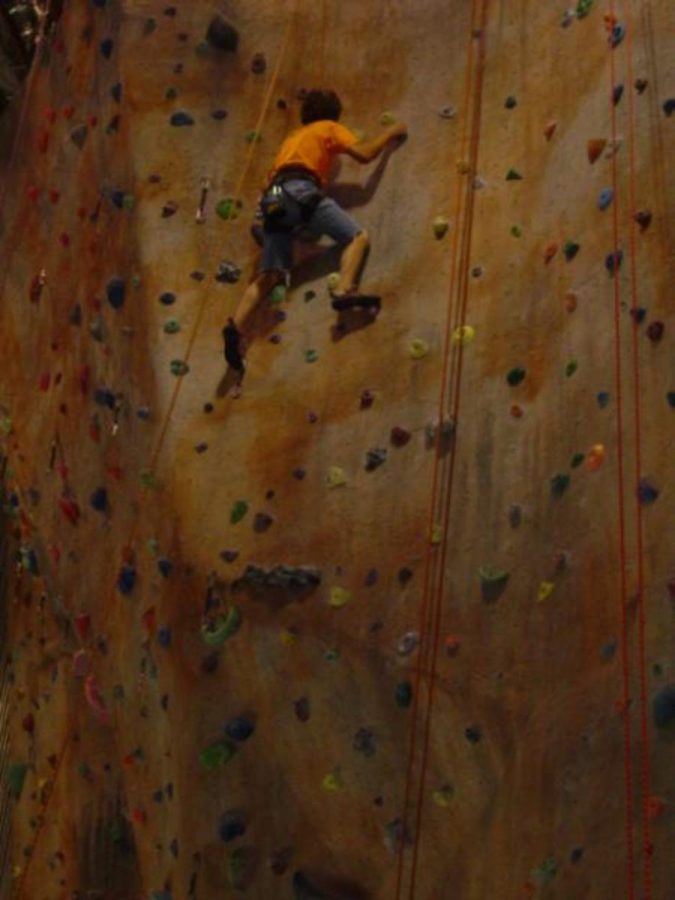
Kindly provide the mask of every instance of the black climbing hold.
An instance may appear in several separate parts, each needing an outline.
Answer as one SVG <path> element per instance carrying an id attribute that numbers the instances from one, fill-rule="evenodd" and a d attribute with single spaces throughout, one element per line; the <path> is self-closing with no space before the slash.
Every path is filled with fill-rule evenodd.
<path id="1" fill-rule="evenodd" d="M 82 309 L 80 304 L 76 303 L 69 312 L 68 321 L 70 325 L 77 326 L 81 325 L 82 319 Z"/>
<path id="2" fill-rule="evenodd" d="M 215 276 L 216 281 L 223 283 L 228 283 L 233 284 L 238 282 L 241 276 L 241 268 L 237 266 L 234 262 L 223 260 L 219 265 L 218 271 Z"/>
<path id="3" fill-rule="evenodd" d="M 219 826 L 219 836 L 223 842 L 230 842 L 243 835 L 246 831 L 246 822 L 242 813 L 236 810 L 232 810 L 222 814 Z"/>
<path id="4" fill-rule="evenodd" d="M 125 596 L 131 594 L 135 585 L 136 577 L 136 572 L 134 567 L 127 564 L 122 567 L 119 573 L 117 583 L 118 591 Z"/>
<path id="5" fill-rule="evenodd" d="M 322 574 L 320 570 L 309 566 L 296 566 L 278 565 L 268 570 L 254 565 L 249 564 L 242 575 L 233 584 L 234 589 L 246 585 L 265 588 L 281 588 L 291 590 L 300 590 L 320 585 L 322 580 Z"/>
<path id="6" fill-rule="evenodd" d="M 396 688 L 396 702 L 399 707 L 406 708 L 411 705 L 413 697 L 413 691 L 411 683 L 409 681 L 405 681 L 398 684 Z"/>
<path id="7" fill-rule="evenodd" d="M 658 498 L 660 492 L 656 486 L 648 479 L 643 477 L 639 481 L 637 491 L 638 501 L 644 505 L 648 505 L 655 502 Z"/>
<path id="8" fill-rule="evenodd" d="M 108 502 L 107 490 L 103 487 L 98 487 L 92 494 L 90 498 L 90 503 L 93 509 L 97 511 L 102 512 L 106 510 Z"/>
<path id="9" fill-rule="evenodd" d="M 100 47 L 100 51 L 104 58 L 108 59 L 111 57 L 114 45 L 113 39 L 107 38 L 101 42 Z"/>
<path id="10" fill-rule="evenodd" d="M 630 309 L 630 313 L 636 324 L 641 324 L 644 320 L 646 316 L 647 310 L 643 307 L 635 307 Z"/>
<path id="11" fill-rule="evenodd" d="M 522 368 L 517 367 L 510 370 L 507 375 L 507 381 L 510 386 L 516 386 L 522 382 L 526 375 L 526 371 Z"/>
<path id="12" fill-rule="evenodd" d="M 176 295 L 171 292 L 165 292 L 160 295 L 159 300 L 161 304 L 169 306 L 176 302 Z"/>
<path id="13" fill-rule="evenodd" d="M 670 391 L 666 394 L 666 398 L 668 403 L 671 408 L 675 409 L 675 391 Z"/>
<path id="14" fill-rule="evenodd" d="M 164 9 L 163 14 L 168 17 L 172 18 L 176 16 L 177 12 L 177 8 L 174 6 L 169 6 Z"/>
<path id="15" fill-rule="evenodd" d="M 81 124 L 74 127 L 70 133 L 70 137 L 73 143 L 81 150 L 84 145 L 88 135 L 88 128 L 86 124 Z"/>
<path id="16" fill-rule="evenodd" d="M 675 111 L 675 98 L 669 98 L 664 102 L 662 107 L 665 115 L 669 118 Z"/>
<path id="17" fill-rule="evenodd" d="M 149 420 L 151 415 L 151 411 L 149 407 L 145 406 L 140 406 L 137 410 L 137 414 L 138 418 L 145 421 Z"/>
<path id="18" fill-rule="evenodd" d="M 239 38 L 238 33 L 235 28 L 220 15 L 216 15 L 211 21 L 207 30 L 206 37 L 207 42 L 213 47 L 217 49 L 229 52 L 236 52 Z"/>
<path id="19" fill-rule="evenodd" d="M 260 512 L 255 515 L 253 523 L 253 530 L 257 533 L 264 533 L 270 528 L 274 521 L 272 516 L 264 512 Z"/>
<path id="20" fill-rule="evenodd" d="M 276 102 L 276 108 L 282 110 L 286 110 L 288 105 L 285 99 L 283 98 L 278 98 Z"/>
<path id="21" fill-rule="evenodd" d="M 115 278 L 110 281 L 107 286 L 107 300 L 114 309 L 118 309 L 122 307 L 125 301 L 126 289 L 125 282 L 119 278 Z"/>
<path id="22" fill-rule="evenodd" d="M 305 697 L 303 697 L 294 702 L 294 709 L 296 717 L 300 722 L 305 723 L 310 720 L 311 711 L 309 699 Z"/>
<path id="23" fill-rule="evenodd" d="M 664 729 L 672 727 L 675 723 L 675 683 L 664 687 L 657 693 L 653 701 L 652 710 L 654 723 L 658 729 Z"/>
<path id="24" fill-rule="evenodd" d="M 173 568 L 173 564 L 170 559 L 164 557 L 160 557 L 157 561 L 157 567 L 159 571 L 163 577 L 168 578 L 171 573 Z"/>
<path id="25" fill-rule="evenodd" d="M 481 740 L 482 736 L 482 732 L 477 726 L 471 726 L 465 729 L 465 736 L 469 742 L 473 744 L 477 744 Z"/>
<path id="26" fill-rule="evenodd" d="M 239 551 L 235 550 L 224 550 L 219 554 L 221 559 L 225 562 L 230 563 L 234 562 L 239 556 Z"/>
<path id="27" fill-rule="evenodd" d="M 365 467 L 366 471 L 372 471 L 382 465 L 386 460 L 387 456 L 387 452 L 386 448 L 375 447 L 368 450 L 366 454 L 366 460 Z"/>
<path id="28" fill-rule="evenodd" d="M 115 403 L 115 396 L 113 392 L 106 388 L 98 388 L 94 393 L 94 401 L 99 405 L 114 409 Z"/>
<path id="29" fill-rule="evenodd" d="M 517 100 L 513 95 L 509 95 L 505 100 L 504 105 L 506 109 L 511 109 L 515 108 L 517 104 Z"/>
<path id="30" fill-rule="evenodd" d="M 110 199 L 114 206 L 119 209 L 124 209 L 124 204 L 125 192 L 120 190 L 115 190 L 110 192 Z"/>
<path id="31" fill-rule="evenodd" d="M 355 751 L 361 753 L 366 757 L 370 757 L 374 755 L 376 750 L 374 733 L 370 730 L 365 728 L 360 728 L 355 734 L 352 742 L 352 746 Z"/>
<path id="32" fill-rule="evenodd" d="M 624 88 L 623 84 L 619 84 L 614 87 L 612 94 L 612 99 L 615 106 L 619 103 L 622 97 L 624 92 Z"/>
<path id="33" fill-rule="evenodd" d="M 573 849 L 570 855 L 570 861 L 575 864 L 581 861 L 584 851 L 584 847 L 577 847 Z"/>
<path id="34" fill-rule="evenodd" d="M 402 567 L 398 573 L 398 580 L 401 585 L 404 586 L 411 580 L 413 576 L 413 572 L 410 568 L 406 567 Z"/>
<path id="35" fill-rule="evenodd" d="M 618 249 L 607 255 L 605 262 L 605 266 L 610 276 L 612 276 L 620 269 L 623 258 L 623 250 Z"/>
<path id="36" fill-rule="evenodd" d="M 238 716 L 229 720 L 226 724 L 224 729 L 226 736 L 235 741 L 242 742 L 247 740 L 255 732 L 255 723 L 249 717 L 243 716 Z"/>
<path id="37" fill-rule="evenodd" d="M 211 118 L 217 121 L 221 121 L 225 119 L 229 113 L 224 109 L 219 109 L 212 111 Z"/>
<path id="38" fill-rule="evenodd" d="M 118 104 L 121 100 L 122 94 L 122 86 L 120 81 L 112 86 L 110 92 L 112 97 Z"/>
<path id="39" fill-rule="evenodd" d="M 640 96 L 645 91 L 648 86 L 648 81 L 644 78 L 637 78 L 634 83 L 634 86 L 637 92 Z"/>
<path id="40" fill-rule="evenodd" d="M 567 260 L 570 261 L 576 256 L 580 249 L 580 245 L 574 241 L 568 240 L 565 244 L 563 248 L 563 252 Z"/>
<path id="41" fill-rule="evenodd" d="M 170 118 L 170 124 L 175 127 L 192 126 L 194 123 L 194 118 L 188 113 L 184 111 L 176 111 Z"/>

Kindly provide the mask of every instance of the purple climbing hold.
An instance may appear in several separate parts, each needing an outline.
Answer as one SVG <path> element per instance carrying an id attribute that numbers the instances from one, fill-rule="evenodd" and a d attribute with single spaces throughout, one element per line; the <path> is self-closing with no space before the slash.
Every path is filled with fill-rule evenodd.
<path id="1" fill-rule="evenodd" d="M 235 550 L 223 550 L 220 554 L 220 558 L 225 562 L 230 563 L 234 562 L 239 556 L 239 551 Z"/>
<path id="2" fill-rule="evenodd" d="M 297 480 L 303 480 L 306 476 L 306 469 L 298 467 L 294 469 L 292 473 L 293 477 Z"/>
<path id="3" fill-rule="evenodd" d="M 254 516 L 253 528 L 256 533 L 264 533 L 270 528 L 274 521 L 272 516 L 263 512 L 259 512 Z"/>
<path id="4" fill-rule="evenodd" d="M 171 292 L 165 292 L 160 295 L 159 300 L 160 303 L 167 306 L 175 304 L 176 299 L 176 295 Z"/>
<path id="5" fill-rule="evenodd" d="M 158 628 L 157 635 L 157 640 L 159 644 L 162 648 L 168 648 L 171 644 L 172 636 L 170 627 L 165 625 Z"/>

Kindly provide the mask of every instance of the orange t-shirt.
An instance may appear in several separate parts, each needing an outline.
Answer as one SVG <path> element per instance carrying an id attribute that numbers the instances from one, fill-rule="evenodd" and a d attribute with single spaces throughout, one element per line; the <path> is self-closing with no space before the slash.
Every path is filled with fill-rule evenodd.
<path id="1" fill-rule="evenodd" d="M 283 143 L 274 161 L 271 177 L 282 167 L 297 165 L 308 169 L 317 175 L 322 185 L 326 184 L 329 176 L 331 164 L 335 156 L 343 152 L 358 141 L 357 137 L 347 128 L 331 120 L 320 120 L 304 126 L 290 134 Z"/>

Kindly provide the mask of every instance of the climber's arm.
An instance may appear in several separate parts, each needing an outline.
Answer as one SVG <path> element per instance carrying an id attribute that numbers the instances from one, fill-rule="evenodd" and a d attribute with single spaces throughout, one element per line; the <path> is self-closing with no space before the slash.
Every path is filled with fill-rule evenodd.
<path id="1" fill-rule="evenodd" d="M 379 135 L 369 140 L 360 141 L 346 148 L 345 152 L 360 163 L 369 163 L 380 155 L 390 141 L 407 136 L 407 126 L 402 123 L 398 123 L 387 128 Z"/>

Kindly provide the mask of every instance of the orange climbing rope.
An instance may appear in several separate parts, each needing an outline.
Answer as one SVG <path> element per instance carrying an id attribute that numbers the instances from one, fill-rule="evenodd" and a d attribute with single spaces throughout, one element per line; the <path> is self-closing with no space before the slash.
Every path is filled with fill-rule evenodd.
<path id="1" fill-rule="evenodd" d="M 36 857 L 35 851 L 42 833 L 48 807 L 55 792 L 54 788 L 71 738 L 69 730 L 59 751 L 53 773 L 51 791 L 44 805 L 28 858 L 18 885 L 17 900 L 21 900 L 32 860 Z M 274 89 L 278 80 L 282 63 L 288 43 L 292 23 L 295 17 L 296 1 L 295 0 L 287 16 L 284 34 L 273 71 L 255 127 L 255 133 L 259 133 L 266 116 Z M 150 472 L 155 469 L 168 429 L 168 424 L 179 395 L 183 376 L 179 376 L 171 396 L 168 407 L 163 419 L 158 439 L 151 457 Z M 235 202 L 240 195 L 253 158 L 257 141 L 253 140 L 249 146 L 242 169 L 237 180 L 233 194 Z M 206 297 L 199 305 L 184 357 L 184 362 L 188 361 L 197 336 L 206 306 Z M 127 542 L 127 546 L 132 546 L 138 530 L 138 520 L 136 518 Z M 111 601 L 115 590 L 114 584 L 106 600 Z"/>
<path id="2" fill-rule="evenodd" d="M 619 207 L 616 141 L 617 137 L 616 108 L 614 93 L 616 85 L 615 60 L 615 50 L 609 43 L 610 67 L 610 89 L 609 94 L 612 141 L 612 187 L 614 195 L 612 223 L 613 257 L 612 290 L 614 309 L 615 388 L 617 399 L 617 427 L 618 507 L 618 530 L 620 562 L 620 589 L 619 596 L 621 607 L 623 690 L 622 713 L 624 729 L 624 780 L 626 815 L 627 869 L 627 890 L 629 900 L 635 900 L 634 821 L 632 742 L 630 711 L 630 654 L 628 634 L 627 604 L 628 600 L 626 532 L 624 483 L 623 406 L 621 354 L 621 324 L 620 320 L 621 296 L 618 256 L 619 244 Z M 615 22 L 614 1 L 610 0 L 610 15 Z"/>
<path id="3" fill-rule="evenodd" d="M 457 271 L 461 256 L 464 261 L 467 236 L 466 229 L 468 214 L 465 210 L 464 218 L 463 243 L 460 250 L 460 228 L 456 227 L 453 237 L 451 274 L 448 295 L 442 370 L 438 410 L 438 421 L 426 540 L 427 540 L 418 631 L 420 636 L 419 655 L 415 676 L 402 822 L 403 831 L 399 844 L 396 889 L 396 900 L 401 900 L 404 876 L 404 857 L 406 846 L 408 814 L 411 803 L 412 786 L 417 752 L 417 726 L 421 703 L 420 690 L 429 652 L 428 632 L 430 623 L 429 606 L 435 595 L 431 585 L 439 568 L 433 566 L 431 539 L 437 512 L 441 462 L 442 423 L 447 419 L 445 410 L 451 354 L 452 310 L 457 282 Z M 462 110 L 462 133 L 459 152 L 464 153 L 467 137 L 474 64 L 474 33 L 477 23 L 477 2 L 472 0 L 469 19 L 465 87 Z M 462 218 L 462 201 L 464 195 L 468 206 L 472 193 L 471 176 L 476 173 L 471 168 L 462 192 L 462 176 L 457 177 L 455 209 L 456 223 Z M 418 808 L 415 834 L 413 838 L 413 857 L 409 896 L 414 897 L 421 806 L 420 797 L 424 787 L 420 787 L 416 800 Z M 433 609 L 435 636 L 438 628 L 438 616 Z M 430 706 L 428 701 L 424 723 L 428 723 Z M 425 726 L 425 747 L 428 746 L 428 730 Z M 424 771 L 420 777 L 420 786 L 424 780 Z M 438 639 L 434 637 L 434 650 Z M 454 457 L 456 442 L 452 452 Z M 433 683 L 433 674 L 429 677 Z"/>
<path id="4" fill-rule="evenodd" d="M 628 98 L 628 117 L 629 194 L 628 213 L 630 279 L 632 326 L 633 404 L 635 459 L 634 473 L 635 487 L 639 484 L 642 472 L 642 443 L 641 388 L 638 337 L 638 303 L 636 225 L 636 153 L 635 146 L 636 118 L 634 88 L 633 41 L 633 28 L 634 18 L 630 12 L 631 2 L 627 0 L 629 13 L 626 17 L 626 43 Z M 650 753 L 648 715 L 646 643 L 646 611 L 642 508 L 639 498 L 635 492 L 638 617 L 638 661 L 640 700 L 640 777 L 641 789 L 644 900 L 651 900 L 653 893 L 652 850 L 650 835 Z"/>

